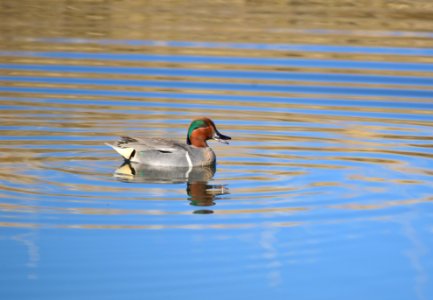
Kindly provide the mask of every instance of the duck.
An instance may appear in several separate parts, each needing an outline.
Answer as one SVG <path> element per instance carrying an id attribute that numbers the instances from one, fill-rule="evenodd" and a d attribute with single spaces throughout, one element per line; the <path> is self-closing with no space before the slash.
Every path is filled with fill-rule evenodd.
<path id="1" fill-rule="evenodd" d="M 112 148 L 124 158 L 128 162 L 137 163 L 155 167 L 185 167 L 189 168 L 211 166 L 216 164 L 216 156 L 214 152 L 207 143 L 208 140 L 215 140 L 222 143 L 227 144 L 231 137 L 221 134 L 217 129 L 214 122 L 210 119 L 206 117 L 201 117 L 191 121 L 187 133 L 186 144 L 163 138 L 155 138 L 147 137 L 143 138 L 123 136 L 119 140 L 112 144 L 106 143 L 106 145 Z"/>

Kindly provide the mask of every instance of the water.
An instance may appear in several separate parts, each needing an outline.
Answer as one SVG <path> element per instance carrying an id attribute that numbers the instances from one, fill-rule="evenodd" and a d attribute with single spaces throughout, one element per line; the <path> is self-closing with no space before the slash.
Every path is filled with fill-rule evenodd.
<path id="1" fill-rule="evenodd" d="M 429 1 L 394 2 L 368 1 L 241 2 L 165 1 L 55 1 L 48 7 L 41 1 L 2 1 L 0 12 L 0 250 L 0 299 L 274 299 L 433 299 L 432 221 L 433 38 L 431 14 L 433 6 Z M 164 137 L 185 141 L 187 127 L 192 118 L 205 115 L 213 119 L 221 132 L 232 137 L 230 146 L 210 141 L 218 160 L 216 169 L 195 169 L 186 180 L 184 172 L 150 171 L 135 165 L 135 177 L 117 154 L 103 144 L 122 135 Z"/>

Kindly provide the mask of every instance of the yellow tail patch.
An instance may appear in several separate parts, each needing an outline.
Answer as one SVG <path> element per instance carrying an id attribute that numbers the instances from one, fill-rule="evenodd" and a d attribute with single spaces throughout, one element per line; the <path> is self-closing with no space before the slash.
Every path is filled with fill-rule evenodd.
<path id="1" fill-rule="evenodd" d="M 135 150 L 132 148 L 124 148 L 118 147 L 114 145 L 106 143 L 106 145 L 112 148 L 117 152 L 123 157 L 128 160 L 130 159 L 132 154 Z"/>

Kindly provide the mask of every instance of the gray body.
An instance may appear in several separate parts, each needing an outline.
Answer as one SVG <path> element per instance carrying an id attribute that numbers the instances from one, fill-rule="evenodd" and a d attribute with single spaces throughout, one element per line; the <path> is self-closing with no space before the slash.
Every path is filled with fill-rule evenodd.
<path id="1" fill-rule="evenodd" d="M 197 147 L 190 145 L 180 143 L 170 140 L 158 138 L 139 138 L 123 137 L 114 144 L 106 144 L 115 150 L 128 161 L 152 166 L 183 167 L 210 166 L 215 164 L 216 156 L 210 147 Z"/>

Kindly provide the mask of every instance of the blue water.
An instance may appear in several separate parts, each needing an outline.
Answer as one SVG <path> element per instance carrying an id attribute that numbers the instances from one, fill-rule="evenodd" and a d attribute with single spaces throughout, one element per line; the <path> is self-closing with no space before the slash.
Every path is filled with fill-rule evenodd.
<path id="1" fill-rule="evenodd" d="M 286 3 L 171 2 L 159 1 L 137 2 L 56 1 L 50 11 L 36 1 L 6 1 L 0 16 L 0 160 L 0 299 L 379 299 L 433 299 L 433 209 L 433 99 L 432 21 L 423 14 L 433 10 L 430 4 L 420 1 L 384 8 L 364 1 L 339 3 L 322 2 Z M 214 120 L 220 132 L 233 137 L 229 145 L 209 141 L 217 156 L 216 169 L 154 171 L 144 166 L 125 166 L 120 156 L 103 144 L 124 136 L 164 137 L 184 142 L 189 121 L 204 114 Z"/>

